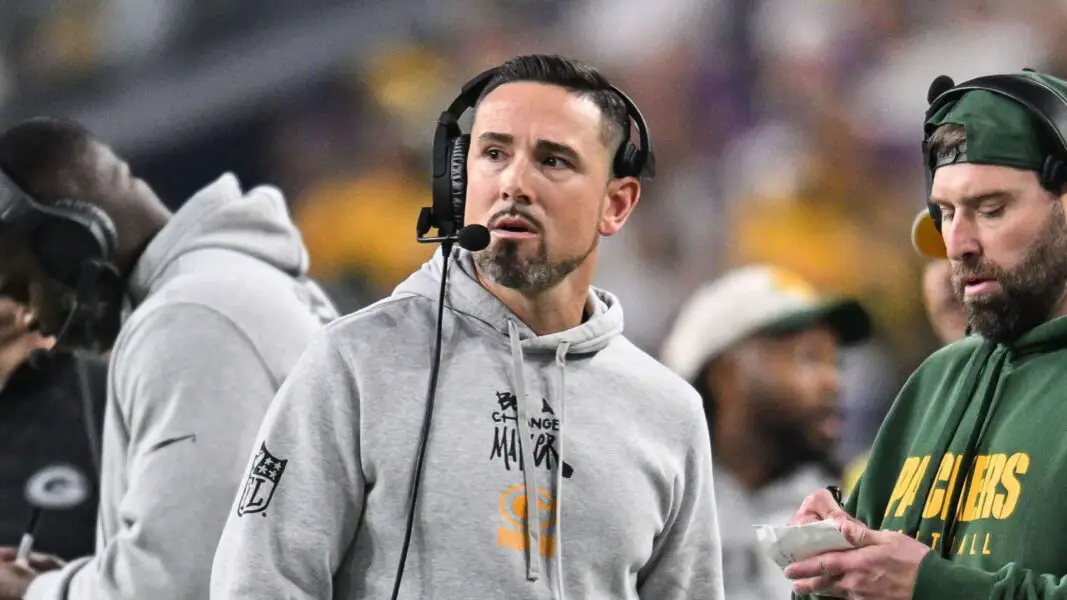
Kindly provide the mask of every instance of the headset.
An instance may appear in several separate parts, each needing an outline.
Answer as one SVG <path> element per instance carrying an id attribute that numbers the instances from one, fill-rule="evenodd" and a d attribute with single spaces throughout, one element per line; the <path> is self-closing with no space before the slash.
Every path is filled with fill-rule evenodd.
<path id="1" fill-rule="evenodd" d="M 440 116 L 435 129 L 432 152 L 432 206 L 423 208 L 418 218 L 417 239 L 422 243 L 445 241 L 444 237 L 455 236 L 463 229 L 466 197 L 466 162 L 471 140 L 469 134 L 461 133 L 458 122 L 465 112 L 473 108 L 500 68 L 496 67 L 475 76 L 463 86 L 460 93 Z M 630 128 L 626 127 L 623 133 L 623 140 L 613 159 L 613 172 L 616 177 L 636 177 L 649 180 L 655 178 L 655 156 L 648 126 L 638 107 L 626 94 L 614 86 L 608 85 L 605 90 L 614 94 L 625 104 L 629 118 L 636 124 L 640 139 L 639 146 L 630 142 Z M 432 227 L 439 231 L 440 237 L 427 239 L 426 234 Z"/>
<path id="2" fill-rule="evenodd" d="M 19 186 L 8 173 L 0 169 L 0 221 L 21 235 L 46 275 L 74 293 L 67 317 L 56 336 L 57 346 L 73 334 L 83 343 L 107 347 L 117 334 L 119 323 L 118 311 L 108 311 L 109 303 L 117 290 L 120 277 L 115 263 L 117 248 L 117 231 L 111 218 L 101 209 L 84 201 L 71 198 L 47 204 L 37 201 Z"/>
<path id="3" fill-rule="evenodd" d="M 1039 124 L 1039 135 L 1045 147 L 1053 149 L 1045 159 L 1038 174 L 1042 186 L 1058 196 L 1067 182 L 1067 100 L 1057 91 L 1039 80 L 1016 74 L 1000 74 L 980 77 L 955 85 L 952 79 L 944 75 L 939 76 L 931 83 L 927 97 L 929 104 L 925 118 L 928 119 L 947 104 L 957 100 L 965 93 L 977 90 L 985 91 L 1000 95 L 1021 104 Z M 935 226 L 940 233 L 942 227 L 940 207 L 930 201 L 934 170 L 940 157 L 930 153 L 929 141 L 935 127 L 925 134 L 922 144 L 926 179 L 927 209 Z M 955 158 L 956 149 L 947 149 L 949 159 Z M 1033 68 L 1022 70 L 1033 72 Z"/>
<path id="4" fill-rule="evenodd" d="M 501 69 L 496 67 L 475 76 L 462 87 L 460 93 L 440 115 L 435 129 L 432 153 L 432 207 L 423 207 L 418 218 L 416 238 L 419 243 L 441 243 L 443 263 L 436 321 L 436 334 L 427 393 L 426 410 L 421 429 L 419 445 L 409 490 L 405 534 L 394 582 L 392 600 L 397 600 L 412 534 L 422 470 L 432 417 L 441 358 L 442 327 L 449 259 L 454 242 L 471 252 L 483 250 L 490 244 L 490 232 L 482 225 L 464 225 L 464 218 L 467 188 L 466 165 L 471 135 L 462 133 L 458 123 L 463 114 L 474 108 L 484 91 Z M 639 146 L 630 142 L 630 126 L 625 128 L 622 142 L 613 159 L 613 174 L 617 177 L 633 177 L 651 179 L 655 177 L 655 158 L 648 126 L 636 104 L 618 88 L 609 85 L 603 90 L 616 94 L 626 106 L 629 119 L 635 123 L 640 137 Z M 426 236 L 431 228 L 436 228 L 439 235 L 434 237 Z"/>

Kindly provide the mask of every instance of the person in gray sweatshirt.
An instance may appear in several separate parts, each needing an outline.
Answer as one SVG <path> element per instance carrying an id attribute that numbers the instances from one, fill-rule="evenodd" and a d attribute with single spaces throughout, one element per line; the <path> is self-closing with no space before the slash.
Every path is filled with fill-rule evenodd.
<path id="1" fill-rule="evenodd" d="M 337 315 L 330 301 L 305 277 L 309 258 L 279 191 L 267 186 L 243 192 L 236 178 L 228 173 L 195 194 L 173 215 L 147 185 L 132 175 L 126 163 L 77 123 L 40 118 L 18 124 L 0 134 L 0 167 L 8 215 L 63 213 L 69 217 L 48 221 L 50 229 L 34 228 L 47 217 L 19 220 L 42 265 L 56 263 L 54 252 L 71 252 L 76 231 L 106 232 L 115 278 L 100 278 L 99 287 L 116 286 L 117 294 L 105 293 L 99 323 L 122 322 L 112 348 L 103 442 L 100 505 L 95 556 L 74 560 L 59 569 L 40 573 L 11 562 L 0 563 L 0 599 L 55 600 L 137 600 L 200 599 L 208 597 L 211 561 L 245 462 L 245 448 L 252 442 L 271 399 L 314 334 Z M 57 323 L 55 307 L 42 307 L 42 322 Z M 52 268 L 84 264 L 73 254 Z M 66 226 L 70 241 L 54 233 Z"/>
<path id="2" fill-rule="evenodd" d="M 465 176 L 464 222 L 489 228 L 488 246 L 474 253 L 459 247 L 437 253 L 384 300 L 335 322 L 317 335 L 276 397 L 251 448 L 247 475 L 235 499 L 214 560 L 211 591 L 212 600 L 412 598 L 435 599 L 722 599 L 721 565 L 707 425 L 696 390 L 623 337 L 623 309 L 613 294 L 590 286 L 602 238 L 619 232 L 640 198 L 639 170 L 616 159 L 630 125 L 627 107 L 599 73 L 584 64 L 558 56 L 524 56 L 507 62 L 481 83 L 468 154 L 450 159 Z M 412 487 L 427 408 L 439 297 L 445 266 L 450 266 L 445 293 L 440 368 L 419 485 Z M 405 543 L 411 489 L 418 490 L 409 545 Z"/>

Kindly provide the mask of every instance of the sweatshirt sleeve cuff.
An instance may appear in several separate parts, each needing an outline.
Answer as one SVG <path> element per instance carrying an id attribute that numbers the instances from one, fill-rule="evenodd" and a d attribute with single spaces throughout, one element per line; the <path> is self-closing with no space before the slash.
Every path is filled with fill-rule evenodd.
<path id="1" fill-rule="evenodd" d="M 997 579 L 996 574 L 956 564 L 939 556 L 933 551 L 929 551 L 920 563 L 913 600 L 978 599 L 990 598 Z"/>
<path id="2" fill-rule="evenodd" d="M 69 563 L 61 569 L 47 572 L 40 574 L 32 581 L 25 594 L 23 600 L 61 600 L 66 597 L 66 590 L 71 580 L 92 557 L 86 557 Z"/>

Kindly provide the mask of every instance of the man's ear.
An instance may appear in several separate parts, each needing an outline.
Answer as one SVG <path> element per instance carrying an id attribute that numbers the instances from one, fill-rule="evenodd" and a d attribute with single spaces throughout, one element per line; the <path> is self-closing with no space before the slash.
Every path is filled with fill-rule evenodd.
<path id="1" fill-rule="evenodd" d="M 608 237 L 615 235 L 621 230 L 639 201 L 641 192 L 641 185 L 638 179 L 634 177 L 624 177 L 613 180 L 609 183 L 598 229 L 598 233 L 603 236 Z"/>

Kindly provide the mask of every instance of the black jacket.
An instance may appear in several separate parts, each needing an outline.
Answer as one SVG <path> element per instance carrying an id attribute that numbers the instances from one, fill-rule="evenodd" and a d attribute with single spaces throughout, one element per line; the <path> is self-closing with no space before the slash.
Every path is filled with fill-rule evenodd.
<path id="1" fill-rule="evenodd" d="M 0 392 L 0 546 L 18 546 L 34 505 L 44 508 L 36 529 L 34 551 L 49 553 L 68 560 L 93 554 L 98 502 L 98 470 L 95 463 L 100 451 L 100 439 L 107 394 L 107 365 L 105 361 L 80 355 L 58 353 L 52 356 L 38 357 L 19 368 Z M 77 365 L 79 361 L 86 367 L 89 407 L 83 395 Z"/>

